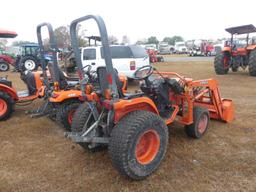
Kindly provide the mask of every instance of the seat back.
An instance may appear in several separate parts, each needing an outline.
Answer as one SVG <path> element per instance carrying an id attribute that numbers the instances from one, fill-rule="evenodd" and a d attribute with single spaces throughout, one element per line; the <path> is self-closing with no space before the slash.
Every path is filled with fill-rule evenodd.
<path id="1" fill-rule="evenodd" d="M 105 98 L 106 95 L 105 94 L 107 89 L 109 89 L 107 75 L 107 71 L 105 66 L 101 66 L 97 68 L 97 73 L 99 84 L 100 90 L 102 94 Z M 124 97 L 124 95 L 122 91 L 122 84 L 120 80 L 119 81 L 118 72 L 115 68 L 115 73 L 114 75 L 118 90 L 119 97 Z"/>

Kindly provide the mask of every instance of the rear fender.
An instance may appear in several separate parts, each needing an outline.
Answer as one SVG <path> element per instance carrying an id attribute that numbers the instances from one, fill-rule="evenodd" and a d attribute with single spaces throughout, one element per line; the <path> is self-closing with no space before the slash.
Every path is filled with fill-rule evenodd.
<path id="1" fill-rule="evenodd" d="M 249 45 L 246 49 L 251 51 L 256 49 L 256 45 Z"/>
<path id="2" fill-rule="evenodd" d="M 82 92 L 79 90 L 62 90 L 60 91 L 55 91 L 52 93 L 52 97 L 50 97 L 50 102 L 53 102 L 58 103 L 62 102 L 66 100 L 73 99 L 80 99 L 82 95 Z"/>
<path id="3" fill-rule="evenodd" d="M 113 106 L 115 114 L 114 115 L 114 122 L 116 123 L 120 121 L 120 119 L 129 113 L 134 111 L 143 110 L 152 112 L 156 114 L 159 114 L 157 108 L 152 100 L 146 97 L 138 97 L 140 98 L 136 98 L 128 100 L 122 100 L 122 99 L 115 103 L 114 104 Z"/>
<path id="4" fill-rule="evenodd" d="M 0 91 L 2 91 L 8 93 L 15 101 L 19 100 L 16 90 L 14 88 L 1 84 L 0 85 Z"/>

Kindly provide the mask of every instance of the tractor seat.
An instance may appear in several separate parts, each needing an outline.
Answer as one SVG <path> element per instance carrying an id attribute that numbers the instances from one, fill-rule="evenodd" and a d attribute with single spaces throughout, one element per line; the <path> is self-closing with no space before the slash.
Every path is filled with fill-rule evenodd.
<path id="1" fill-rule="evenodd" d="M 119 98 L 126 99 L 130 99 L 140 97 L 145 95 L 146 94 L 142 92 L 138 93 L 123 93 L 122 88 L 122 83 L 119 78 L 118 73 L 118 72 L 115 68 L 115 78 L 117 86 L 119 97 Z M 105 66 L 101 66 L 97 68 L 97 74 L 99 78 L 100 93 L 99 91 L 98 94 L 103 94 L 108 87 L 107 74 L 106 68 Z"/>
<path id="2" fill-rule="evenodd" d="M 100 89 L 101 95 L 102 93 L 104 97 L 105 95 L 104 96 L 105 90 L 109 89 L 108 88 L 108 84 L 107 75 L 106 67 L 105 66 L 101 66 L 97 68 L 97 74 L 99 82 Z M 113 70 L 115 71 L 115 80 L 117 85 L 118 93 L 120 98 L 123 98 L 124 96 L 122 89 L 122 84 L 119 79 L 118 77 L 118 73 L 117 70 Z"/>

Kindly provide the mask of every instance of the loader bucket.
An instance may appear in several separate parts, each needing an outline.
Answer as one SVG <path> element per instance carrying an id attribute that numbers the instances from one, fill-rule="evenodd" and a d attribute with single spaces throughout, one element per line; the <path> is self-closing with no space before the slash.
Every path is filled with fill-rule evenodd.
<path id="1" fill-rule="evenodd" d="M 230 123 L 234 118 L 234 105 L 232 100 L 228 99 L 222 99 L 222 103 L 223 113 L 222 120 L 228 123 Z"/>

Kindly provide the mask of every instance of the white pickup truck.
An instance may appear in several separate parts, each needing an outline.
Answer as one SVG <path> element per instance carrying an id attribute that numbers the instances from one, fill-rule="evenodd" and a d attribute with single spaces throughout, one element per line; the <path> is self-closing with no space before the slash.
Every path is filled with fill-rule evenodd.
<path id="1" fill-rule="evenodd" d="M 149 61 L 149 57 L 146 52 L 146 50 L 142 47 L 138 45 L 112 45 L 111 47 L 110 45 L 110 50 L 112 58 L 113 66 L 119 72 L 127 76 L 127 77 L 132 79 L 137 68 L 150 64 Z M 91 46 L 87 47 L 83 47 L 81 51 L 81 58 L 83 66 L 90 65 L 92 66 L 92 70 L 96 70 L 99 66 L 104 66 L 105 64 L 103 51 L 101 46 Z"/>

